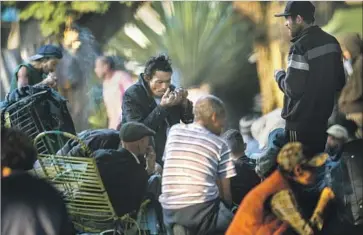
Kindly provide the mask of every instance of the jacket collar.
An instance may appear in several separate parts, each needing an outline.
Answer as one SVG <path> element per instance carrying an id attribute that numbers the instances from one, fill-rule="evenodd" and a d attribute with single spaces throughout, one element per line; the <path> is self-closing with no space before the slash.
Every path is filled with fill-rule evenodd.
<path id="1" fill-rule="evenodd" d="M 312 26 L 311 26 L 301 31 L 300 34 L 291 39 L 291 42 L 295 42 L 302 37 L 308 34 L 310 34 L 318 31 L 321 30 L 319 26 L 314 25 Z"/>
<path id="2" fill-rule="evenodd" d="M 144 74 L 142 72 L 139 76 L 139 78 L 138 83 L 141 84 L 141 85 L 144 89 L 149 98 L 153 99 L 153 96 L 150 90 L 150 88 L 148 84 L 145 80 L 144 78 Z"/>

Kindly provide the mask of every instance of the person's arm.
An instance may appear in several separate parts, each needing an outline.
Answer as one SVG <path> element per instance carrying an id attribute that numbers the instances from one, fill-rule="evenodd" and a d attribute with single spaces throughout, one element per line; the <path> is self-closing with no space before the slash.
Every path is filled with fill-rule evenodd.
<path id="1" fill-rule="evenodd" d="M 220 159 L 218 167 L 218 177 L 217 182 L 216 182 L 219 188 L 220 192 L 220 196 L 223 201 L 230 206 L 232 205 L 232 198 L 230 184 L 230 178 L 236 176 L 236 173 L 234 164 L 232 159 L 230 150 L 226 144 L 223 144 L 220 156 Z"/>
<path id="2" fill-rule="evenodd" d="M 294 46 L 290 49 L 291 51 L 288 60 L 287 72 L 280 70 L 275 73 L 275 79 L 277 82 L 279 87 L 284 94 L 293 99 L 299 99 L 303 95 L 305 91 L 305 87 L 309 74 L 309 64 L 307 59 L 303 52 L 296 47 L 298 46 Z"/>
<path id="3" fill-rule="evenodd" d="M 222 178 L 224 179 L 219 179 L 217 180 L 217 184 L 218 186 L 221 199 L 230 207 L 232 206 L 232 197 L 230 183 L 230 179 L 228 178 Z"/>
<path id="4" fill-rule="evenodd" d="M 22 66 L 19 70 L 17 74 L 17 88 L 20 88 L 28 85 L 29 84 L 29 80 L 27 72 L 27 68 L 24 66 Z"/>
<path id="5" fill-rule="evenodd" d="M 155 131 L 157 130 L 158 126 L 164 122 L 167 115 L 168 115 L 167 108 L 163 107 L 159 105 L 150 113 L 145 117 L 144 117 L 141 104 L 138 102 L 143 102 L 138 100 L 137 95 L 138 94 L 131 94 L 128 92 L 126 92 L 123 98 L 122 106 L 122 110 L 123 114 L 126 119 L 127 123 L 129 121 L 133 121 L 140 122 L 144 124 Z"/>
<path id="6" fill-rule="evenodd" d="M 303 235 L 311 235 L 315 233 L 309 223 L 304 219 L 298 209 L 296 200 L 295 200 L 294 196 L 291 191 L 287 190 L 282 190 L 272 196 L 271 203 L 271 208 L 273 213 L 281 220 L 288 223 L 298 234 Z"/>

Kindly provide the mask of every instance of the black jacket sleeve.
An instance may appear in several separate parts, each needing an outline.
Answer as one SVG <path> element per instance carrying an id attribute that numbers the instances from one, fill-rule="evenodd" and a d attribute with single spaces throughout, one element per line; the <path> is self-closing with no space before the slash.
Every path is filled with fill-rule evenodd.
<path id="1" fill-rule="evenodd" d="M 161 123 L 165 121 L 165 119 L 168 114 L 167 109 L 159 105 L 155 107 L 152 111 L 146 118 L 143 116 L 142 107 L 137 98 L 136 97 L 132 97 L 132 94 L 125 93 L 123 100 L 122 110 L 127 121 L 132 121 L 141 122 L 147 126 L 155 131 L 156 131 L 158 127 Z"/>
<path id="2" fill-rule="evenodd" d="M 309 65 L 308 61 L 304 55 L 304 52 L 295 45 L 290 49 L 288 63 L 287 72 L 281 71 L 277 73 L 275 78 L 280 88 L 284 93 L 286 95 L 292 99 L 298 99 L 304 94 L 305 90 L 306 83 L 309 75 Z"/>

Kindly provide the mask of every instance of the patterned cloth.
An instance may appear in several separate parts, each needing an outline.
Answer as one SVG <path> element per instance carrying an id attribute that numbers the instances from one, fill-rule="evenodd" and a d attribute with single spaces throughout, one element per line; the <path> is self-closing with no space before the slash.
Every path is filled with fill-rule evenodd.
<path id="1" fill-rule="evenodd" d="M 292 142 L 285 145 L 280 152 L 277 158 L 278 165 L 283 169 L 286 171 L 291 172 L 294 168 L 296 165 L 301 164 L 312 167 L 319 167 L 323 165 L 326 161 L 329 155 L 325 153 L 316 155 L 313 158 L 309 159 L 303 154 L 303 147 L 301 143 L 297 142 Z"/>
<path id="2" fill-rule="evenodd" d="M 290 190 L 286 189 L 278 192 L 279 193 L 274 194 L 271 200 L 271 207 L 273 212 L 277 217 L 283 221 L 287 222 L 298 234 L 302 235 L 306 235 L 313 234 L 313 230 L 305 219 L 301 215 L 298 209 L 297 203 L 293 194 Z"/>

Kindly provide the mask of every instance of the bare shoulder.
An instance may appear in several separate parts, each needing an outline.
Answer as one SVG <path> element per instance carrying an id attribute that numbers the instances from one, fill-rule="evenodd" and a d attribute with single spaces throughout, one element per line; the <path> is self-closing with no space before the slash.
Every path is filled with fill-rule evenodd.
<path id="1" fill-rule="evenodd" d="M 22 68 L 21 66 L 17 74 L 19 78 L 20 77 L 26 77 L 27 75 L 27 71 L 28 73 L 27 68 L 26 66 L 22 66 Z"/>

